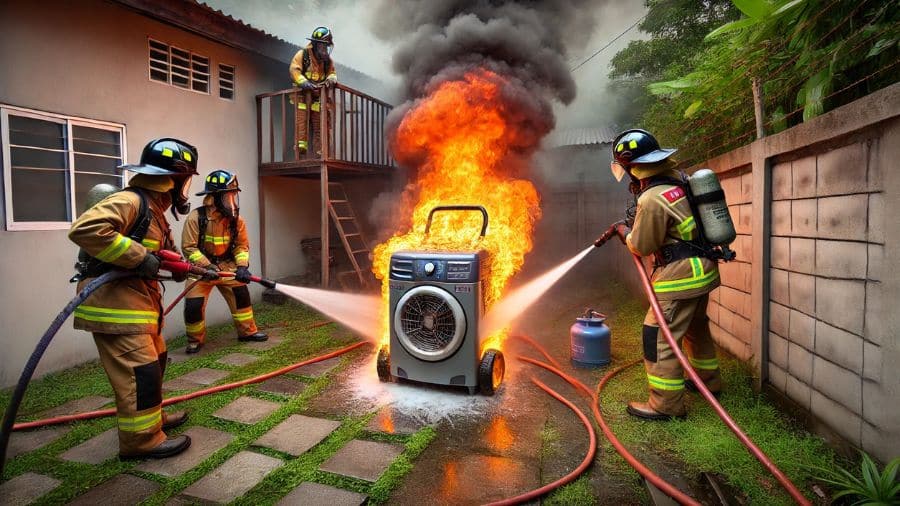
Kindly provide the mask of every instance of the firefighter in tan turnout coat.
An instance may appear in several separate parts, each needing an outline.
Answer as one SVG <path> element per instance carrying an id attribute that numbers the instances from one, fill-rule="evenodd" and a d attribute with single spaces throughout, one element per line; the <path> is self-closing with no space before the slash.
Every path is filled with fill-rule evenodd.
<path id="1" fill-rule="evenodd" d="M 144 148 L 139 164 L 119 167 L 136 173 L 125 190 L 115 192 L 85 211 L 72 225 L 68 237 L 83 249 L 79 256 L 78 292 L 93 279 L 113 269 L 133 270 L 137 275 L 118 279 L 101 286 L 75 309 L 74 328 L 92 332 L 102 364 L 115 393 L 120 453 L 121 458 L 162 458 L 177 454 L 190 447 L 190 438 L 184 435 L 168 439 L 164 431 L 183 423 L 187 416 L 184 412 L 168 414 L 163 412 L 161 386 L 167 358 L 166 345 L 161 334 L 163 323 L 161 288 L 157 275 L 161 263 L 153 253 L 162 249 L 176 250 L 165 212 L 169 209 L 185 214 L 188 208 L 186 193 L 197 165 L 197 153 L 195 148 L 179 140 L 166 138 L 152 141 Z"/>
<path id="2" fill-rule="evenodd" d="M 707 312 L 708 294 L 720 284 L 716 261 L 705 257 L 690 241 L 698 239 L 698 228 L 688 200 L 680 172 L 674 169 L 674 163 L 670 158 L 676 149 L 660 149 L 654 136 L 642 130 L 628 130 L 619 135 L 613 145 L 613 171 L 618 180 L 627 172 L 631 178 L 631 189 L 637 196 L 637 207 L 631 231 L 626 230 L 626 244 L 630 251 L 641 256 L 654 256 L 653 288 L 674 338 L 681 344 L 683 336 L 686 352 L 691 364 L 710 391 L 717 395 L 722 387 L 714 343 L 711 337 Z M 684 377 L 684 370 L 664 337 L 652 310 L 648 310 L 643 327 L 643 353 L 650 394 L 648 402 L 629 402 L 627 409 L 629 414 L 642 418 L 664 420 L 685 415 L 684 388 L 696 390 L 696 386 Z"/>
<path id="3" fill-rule="evenodd" d="M 338 81 L 334 64 L 330 56 L 330 52 L 333 47 L 333 35 L 327 27 L 317 27 L 308 39 L 310 43 L 296 53 L 290 64 L 289 73 L 293 85 L 301 91 L 292 97 L 292 103 L 297 106 L 295 117 L 295 126 L 296 146 L 298 154 L 306 154 L 309 145 L 310 135 L 310 121 L 312 125 L 312 135 L 315 149 L 319 149 L 318 142 L 318 134 L 320 127 L 320 115 L 321 106 L 320 97 L 320 87 L 333 85 Z"/>
<path id="4" fill-rule="evenodd" d="M 264 341 L 268 339 L 267 335 L 258 331 L 254 318 L 249 291 L 246 285 L 250 280 L 249 261 L 250 255 L 249 242 L 244 219 L 239 214 L 239 185 L 236 176 L 225 170 L 215 170 L 206 177 L 204 190 L 197 196 L 204 196 L 203 206 L 191 212 L 186 221 L 182 234 L 182 248 L 191 263 L 208 269 L 235 273 L 233 277 L 225 277 L 215 280 L 198 280 L 186 295 L 184 315 L 188 340 L 187 353 L 197 353 L 204 343 L 206 338 L 205 308 L 212 289 L 216 287 L 225 299 L 231 313 L 240 341 Z"/>

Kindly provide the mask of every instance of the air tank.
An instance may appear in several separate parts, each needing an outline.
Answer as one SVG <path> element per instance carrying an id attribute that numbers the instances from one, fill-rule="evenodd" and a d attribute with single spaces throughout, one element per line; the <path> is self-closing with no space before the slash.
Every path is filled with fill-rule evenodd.
<path id="1" fill-rule="evenodd" d="M 582 316 L 578 317 L 570 329 L 571 357 L 573 365 L 580 367 L 597 367 L 609 364 L 611 359 L 611 333 L 609 327 L 605 324 L 606 316 L 592 309 L 587 309 Z"/>
<path id="2" fill-rule="evenodd" d="M 700 220 L 705 238 L 710 244 L 718 246 L 727 245 L 734 241 L 736 237 L 736 231 L 728 209 L 724 193 L 716 175 L 711 169 L 700 169 L 688 178 L 692 195 L 697 208 L 698 219 Z"/>
<path id="3" fill-rule="evenodd" d="M 88 192 L 85 199 L 85 204 L 82 210 L 83 212 L 91 208 L 105 198 L 120 190 L 116 186 L 105 183 L 101 183 L 92 187 Z"/>

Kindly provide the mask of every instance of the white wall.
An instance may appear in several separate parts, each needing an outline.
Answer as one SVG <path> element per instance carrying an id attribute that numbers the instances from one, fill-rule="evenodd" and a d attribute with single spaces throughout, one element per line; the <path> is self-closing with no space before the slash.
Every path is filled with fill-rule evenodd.
<path id="1" fill-rule="evenodd" d="M 138 162 L 143 145 L 154 137 L 169 136 L 183 139 L 198 147 L 200 172 L 204 175 L 215 168 L 227 168 L 238 173 L 242 188 L 242 213 L 247 221 L 252 246 L 258 244 L 259 230 L 255 95 L 285 87 L 285 65 L 226 46 L 149 19 L 117 5 L 99 0 L 49 0 L 40 2 L 18 1 L 0 2 L 0 103 L 50 112 L 126 124 L 128 162 Z M 77 249 L 66 237 L 66 231 L 10 231 L 0 230 L 0 280 L 0 387 L 14 383 L 39 337 L 62 307 L 74 296 L 74 286 L 68 283 Z M 209 57 L 215 81 L 218 62 L 236 66 L 236 101 L 219 100 L 217 83 L 211 84 L 211 95 L 204 95 L 148 80 L 148 37 Z M 56 370 L 97 357 L 90 334 L 74 330 L 67 321 L 43 359 L 38 374 Z M 228 321 L 227 308 L 219 296 L 214 296 L 209 308 L 209 319 L 212 324 Z M 184 332 L 182 310 L 179 306 L 166 321 L 165 335 L 170 338 Z M 166 302 L 172 300 L 182 286 L 167 282 Z M 251 269 L 259 270 L 260 256 L 251 251 Z M 180 240 L 181 223 L 172 222 L 176 240 Z M 192 192 L 202 189 L 202 178 L 194 178 Z M 199 196 L 192 198 L 194 206 L 201 204 Z"/>

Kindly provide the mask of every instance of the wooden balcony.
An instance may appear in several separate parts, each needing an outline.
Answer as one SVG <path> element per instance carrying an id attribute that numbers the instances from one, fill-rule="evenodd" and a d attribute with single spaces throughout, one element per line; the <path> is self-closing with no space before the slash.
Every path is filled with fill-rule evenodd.
<path id="1" fill-rule="evenodd" d="M 310 102 L 310 94 L 300 92 L 295 88 L 257 95 L 257 115 L 259 176 L 284 176 L 318 178 L 325 169 L 333 179 L 356 175 L 388 174 L 393 168 L 393 161 L 389 153 L 385 136 L 385 121 L 393 106 L 351 88 L 339 84 L 334 87 L 322 89 L 320 94 L 321 110 L 329 114 L 319 114 L 319 139 L 312 139 L 314 131 L 310 131 L 308 152 L 302 155 L 296 150 L 295 121 L 298 101 Z"/>

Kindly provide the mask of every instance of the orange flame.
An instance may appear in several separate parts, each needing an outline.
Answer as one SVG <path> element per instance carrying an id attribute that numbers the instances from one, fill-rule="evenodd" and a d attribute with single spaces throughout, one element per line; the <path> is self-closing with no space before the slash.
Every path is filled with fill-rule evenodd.
<path id="1" fill-rule="evenodd" d="M 407 111 L 397 129 L 392 145 L 395 158 L 418 167 L 417 180 L 403 197 L 413 207 L 404 211 L 411 216 L 411 225 L 375 248 L 373 270 L 378 278 L 383 280 L 383 300 L 388 301 L 388 278 L 390 257 L 395 251 L 406 250 L 488 251 L 491 260 L 490 275 L 483 286 L 486 310 L 498 300 L 511 277 L 522 268 L 525 256 L 532 248 L 532 234 L 535 222 L 540 217 L 539 196 L 531 182 L 511 176 L 523 163 L 522 148 L 533 148 L 538 140 L 523 124 L 520 116 L 504 102 L 502 94 L 507 81 L 497 74 L 486 70 L 469 72 L 463 80 L 444 82 Z M 435 213 L 428 237 L 424 232 L 429 212 L 438 205 L 482 205 L 489 214 L 489 225 L 485 238 L 479 238 L 482 217 L 479 213 L 465 212 Z M 482 336 L 482 350 L 490 347 L 499 348 L 506 334 L 504 329 L 491 336 Z M 389 315 L 385 314 L 383 344 L 389 341 L 388 323 Z"/>

